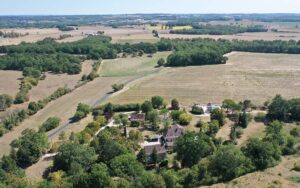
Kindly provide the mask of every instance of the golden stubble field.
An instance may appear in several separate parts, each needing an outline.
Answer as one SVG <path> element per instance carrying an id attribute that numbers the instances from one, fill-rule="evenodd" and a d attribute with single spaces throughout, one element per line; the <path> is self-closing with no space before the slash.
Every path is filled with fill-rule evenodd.
<path id="1" fill-rule="evenodd" d="M 131 43 L 142 42 L 155 42 L 159 40 L 157 38 L 153 37 L 152 30 L 151 31 L 147 29 L 143 26 L 127 27 L 114 28 L 103 26 L 82 26 L 77 29 L 72 31 L 61 31 L 56 28 L 46 28 L 42 29 L 36 28 L 22 28 L 4 29 L 0 29 L 0 31 L 6 32 L 10 32 L 12 31 L 23 34 L 28 33 L 29 35 L 24 36 L 16 38 L 0 38 L 0 46 L 7 45 L 14 45 L 18 44 L 22 42 L 30 42 L 28 43 L 36 42 L 48 37 L 55 38 L 59 38 L 59 36 L 65 34 L 69 34 L 73 36 L 71 37 L 56 41 L 60 42 L 71 42 L 79 40 L 84 38 L 90 35 L 95 35 L 99 31 L 104 31 L 106 35 L 111 36 L 113 42 L 125 43 L 127 42 Z"/>
<path id="2" fill-rule="evenodd" d="M 22 72 L 18 71 L 14 71 L 0 70 L 0 94 L 7 94 L 11 96 L 15 96 L 17 93 L 19 88 L 20 80 L 23 76 L 22 77 Z"/>
<path id="3" fill-rule="evenodd" d="M 46 73 L 46 79 L 44 80 L 40 80 L 37 86 L 34 87 L 29 91 L 30 101 L 37 101 L 42 99 L 50 95 L 60 87 L 62 87 L 66 86 L 71 89 L 73 89 L 77 83 L 81 80 L 81 77 L 85 74 L 89 74 L 92 70 L 92 66 L 94 62 L 95 61 L 89 60 L 85 60 L 87 61 L 82 62 L 82 69 L 80 74 L 71 75 L 65 74 L 58 74 Z"/>
<path id="4" fill-rule="evenodd" d="M 167 68 L 155 76 L 142 82 L 137 84 L 121 95 L 117 96 L 111 100 L 116 103 L 141 102 L 155 95 L 161 95 L 167 100 L 174 98 L 179 99 L 180 103 L 188 106 L 194 103 L 206 103 L 211 102 L 216 103 L 220 103 L 227 98 L 238 100 L 250 99 L 257 104 L 261 104 L 265 101 L 273 98 L 276 94 L 280 94 L 288 98 L 299 97 L 300 87 L 300 55 L 274 54 L 248 53 L 233 52 L 229 55 L 229 61 L 224 65 L 215 65 L 188 67 L 172 68 Z"/>

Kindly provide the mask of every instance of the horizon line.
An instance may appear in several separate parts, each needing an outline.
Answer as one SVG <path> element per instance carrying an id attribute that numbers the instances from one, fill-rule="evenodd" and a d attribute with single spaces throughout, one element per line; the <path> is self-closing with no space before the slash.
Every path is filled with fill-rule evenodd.
<path id="1" fill-rule="evenodd" d="M 300 15 L 300 13 L 296 13 L 290 12 L 291 13 L 285 12 L 277 12 L 261 13 L 257 12 L 241 13 L 235 12 L 237 13 L 231 12 L 233 13 L 215 13 L 211 12 L 213 13 L 119 13 L 101 14 L 60 14 L 0 14 L 0 16 L 100 16 L 119 15 L 252 15 L 259 14 L 263 15 L 278 14 L 289 14 Z"/>

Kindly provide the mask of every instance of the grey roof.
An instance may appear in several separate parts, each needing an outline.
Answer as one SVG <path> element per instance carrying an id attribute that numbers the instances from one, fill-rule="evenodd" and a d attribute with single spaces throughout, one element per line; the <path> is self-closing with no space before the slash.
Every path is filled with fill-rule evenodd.
<path id="1" fill-rule="evenodd" d="M 133 113 L 132 115 L 131 113 L 130 120 L 131 121 L 144 121 L 145 119 L 145 114 L 143 113 Z"/>
<path id="2" fill-rule="evenodd" d="M 168 129 L 165 135 L 165 139 L 172 138 L 177 138 L 182 135 L 183 135 L 184 131 L 184 128 L 181 126 L 176 124 L 174 125 L 169 128 Z"/>
<path id="3" fill-rule="evenodd" d="M 147 155 L 151 155 L 154 149 L 155 148 L 158 154 L 166 153 L 167 151 L 164 145 L 158 144 L 154 145 L 145 146 L 144 148 Z"/>

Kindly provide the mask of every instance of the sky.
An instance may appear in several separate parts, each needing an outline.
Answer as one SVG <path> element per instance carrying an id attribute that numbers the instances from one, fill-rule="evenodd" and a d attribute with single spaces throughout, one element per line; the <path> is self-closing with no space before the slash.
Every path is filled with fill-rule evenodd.
<path id="1" fill-rule="evenodd" d="M 300 0 L 3 0 L 0 4 L 0 15 L 63 15 L 98 14 L 122 14 L 145 13 L 225 13 L 300 13 Z"/>

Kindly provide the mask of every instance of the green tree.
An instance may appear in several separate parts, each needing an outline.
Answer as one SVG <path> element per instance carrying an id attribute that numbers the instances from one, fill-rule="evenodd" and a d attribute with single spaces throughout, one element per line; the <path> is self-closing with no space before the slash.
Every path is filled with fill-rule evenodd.
<path id="1" fill-rule="evenodd" d="M 17 162 L 19 166 L 26 167 L 35 163 L 36 163 L 49 146 L 48 139 L 47 137 L 44 133 L 40 133 L 30 129 L 25 129 L 22 133 L 21 137 L 18 139 L 14 141 L 13 147 L 17 148 L 16 159 Z"/>
<path id="2" fill-rule="evenodd" d="M 128 153 L 128 152 L 127 148 L 123 145 L 113 140 L 114 135 L 113 137 L 112 133 L 106 130 L 102 131 L 101 131 L 97 138 L 96 138 L 92 141 L 91 146 L 95 148 L 95 150 L 98 155 L 98 160 L 107 164 L 109 164 L 111 160 L 117 156 L 122 155 Z"/>
<path id="3" fill-rule="evenodd" d="M 192 116 L 191 115 L 186 113 L 183 113 L 179 115 L 179 123 L 182 125 L 187 125 L 191 122 L 192 118 Z"/>
<path id="4" fill-rule="evenodd" d="M 128 115 L 124 114 L 118 114 L 118 115 L 114 117 L 115 124 L 116 124 L 123 128 L 124 136 L 127 136 L 127 127 L 129 124 Z"/>
<path id="5" fill-rule="evenodd" d="M 113 84 L 112 87 L 113 91 L 116 92 L 122 90 L 124 88 L 124 84 Z"/>
<path id="6" fill-rule="evenodd" d="M 245 128 L 247 128 L 247 127 L 249 123 L 249 118 L 246 112 L 244 111 L 243 113 L 239 114 L 238 126 Z"/>
<path id="7" fill-rule="evenodd" d="M 59 126 L 60 120 L 61 122 L 60 118 L 56 117 L 49 117 L 41 126 L 39 129 L 39 132 L 47 132 L 53 129 L 54 129 Z"/>
<path id="8" fill-rule="evenodd" d="M 251 163 L 250 159 L 245 156 L 239 149 L 232 145 L 229 145 L 225 146 L 221 146 L 210 159 L 210 164 L 209 168 L 212 172 L 213 175 L 217 177 L 221 180 L 223 181 L 227 181 L 245 174 L 250 172 L 255 169 L 254 168 Z"/>
<path id="9" fill-rule="evenodd" d="M 89 175 L 89 187 L 94 188 L 102 188 L 113 187 L 113 182 L 109 174 L 108 169 L 106 165 L 102 163 L 98 164 L 96 164 L 93 166 Z"/>
<path id="10" fill-rule="evenodd" d="M 154 164 L 156 165 L 159 161 L 158 162 L 159 158 L 158 160 L 158 154 L 156 148 L 154 148 L 150 156 L 151 160 L 153 163 Z"/>
<path id="11" fill-rule="evenodd" d="M 210 122 L 208 126 L 208 132 L 207 130 L 208 135 L 214 136 L 212 135 L 214 135 L 218 132 L 219 128 L 219 122 L 216 120 L 214 120 Z"/>
<path id="12" fill-rule="evenodd" d="M 110 165 L 112 170 L 113 175 L 125 178 L 129 180 L 132 178 L 135 178 L 141 175 L 144 171 L 143 165 L 137 161 L 135 155 L 131 154 L 124 154 L 126 155 L 121 155 L 116 157 L 112 160 Z"/>
<path id="13" fill-rule="evenodd" d="M 110 103 L 109 103 L 105 105 L 104 110 L 103 109 L 106 119 L 109 119 L 113 116 L 114 112 L 114 106 Z"/>
<path id="14" fill-rule="evenodd" d="M 142 104 L 141 108 L 142 112 L 147 113 L 153 110 L 153 107 L 151 102 L 150 101 L 146 101 Z"/>
<path id="15" fill-rule="evenodd" d="M 144 172 L 146 173 L 142 174 L 138 180 L 138 185 L 134 186 L 136 187 L 141 188 L 165 188 L 166 186 L 166 185 L 162 176 L 149 172 Z"/>
<path id="16" fill-rule="evenodd" d="M 222 103 L 222 108 L 225 108 L 227 111 L 232 110 L 230 111 L 239 110 L 240 108 L 239 106 L 234 100 L 230 99 L 225 99 Z"/>
<path id="17" fill-rule="evenodd" d="M 0 95 L 0 111 L 5 111 L 6 109 L 7 108 L 11 106 L 13 102 L 13 98 L 10 96 L 5 94 L 1 94 L 3 95 Z"/>
<path id="18" fill-rule="evenodd" d="M 199 115 L 204 114 L 204 112 L 201 106 L 200 108 L 199 106 L 195 104 L 195 105 L 192 106 L 192 107 L 191 113 L 194 114 Z"/>
<path id="19" fill-rule="evenodd" d="M 147 117 L 146 115 L 147 121 L 148 119 L 151 124 L 151 129 L 155 131 L 159 129 L 159 127 L 160 119 L 159 114 L 157 110 L 153 110 L 149 112 L 148 111 Z"/>
<path id="20" fill-rule="evenodd" d="M 281 155 L 281 151 L 278 145 L 255 138 L 252 138 L 247 141 L 246 145 L 242 147 L 242 150 L 245 155 L 251 159 L 251 160 L 258 170 L 262 170 L 276 165 L 280 159 Z"/>
<path id="21" fill-rule="evenodd" d="M 145 165 L 147 164 L 147 156 L 145 150 L 146 149 L 141 149 L 137 155 L 137 160 L 141 163 Z"/>
<path id="22" fill-rule="evenodd" d="M 163 106 L 164 102 L 163 98 L 160 96 L 155 96 L 151 98 L 151 102 L 153 106 L 154 109 L 159 109 Z"/>
<path id="23" fill-rule="evenodd" d="M 160 58 L 157 63 L 158 66 L 160 67 L 164 65 L 165 63 L 165 59 L 161 58 Z"/>
<path id="24" fill-rule="evenodd" d="M 274 120 L 278 120 L 285 121 L 288 119 L 288 115 L 290 108 L 290 106 L 287 100 L 283 99 L 280 95 L 276 95 L 275 97 L 269 105 L 268 108 L 268 112 L 267 116 L 272 119 Z"/>
<path id="25" fill-rule="evenodd" d="M 213 145 L 210 141 L 210 138 L 206 135 L 202 133 L 188 132 L 182 136 L 177 139 L 176 144 L 175 150 L 177 153 L 177 158 L 181 161 L 183 166 L 191 167 L 192 166 L 196 164 L 200 159 L 209 155 L 213 152 Z"/>
<path id="26" fill-rule="evenodd" d="M 71 172 L 72 166 L 73 165 L 77 165 L 86 170 L 91 168 L 91 167 L 95 162 L 97 158 L 96 154 L 94 149 L 88 146 L 78 144 L 74 143 L 66 143 L 62 145 L 61 145 L 58 151 L 58 153 L 54 158 L 53 164 L 53 168 L 57 170 L 63 170 L 69 173 Z"/>
<path id="27" fill-rule="evenodd" d="M 179 110 L 180 109 L 179 102 L 177 99 L 172 99 L 171 104 L 171 109 L 174 110 Z"/>
<path id="28" fill-rule="evenodd" d="M 218 121 L 220 126 L 223 126 L 225 123 L 226 114 L 223 109 L 214 109 L 211 113 L 211 121 L 216 120 Z"/>
<path id="29" fill-rule="evenodd" d="M 166 188 L 175 188 L 178 184 L 178 177 L 177 177 L 175 172 L 172 170 L 166 170 L 161 173 L 166 185 Z"/>

